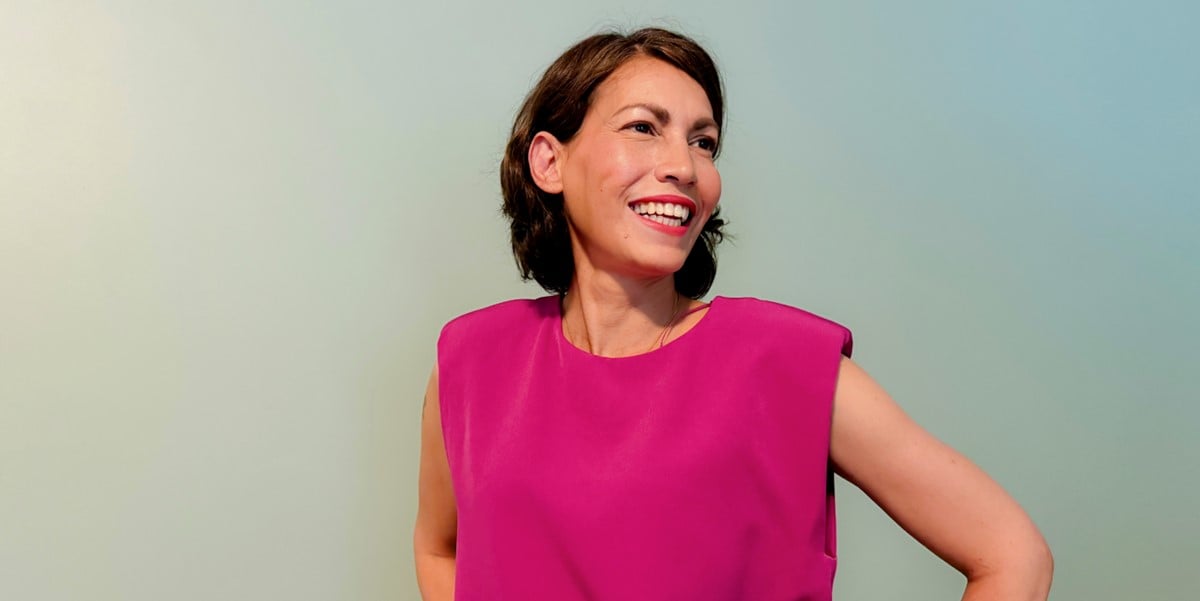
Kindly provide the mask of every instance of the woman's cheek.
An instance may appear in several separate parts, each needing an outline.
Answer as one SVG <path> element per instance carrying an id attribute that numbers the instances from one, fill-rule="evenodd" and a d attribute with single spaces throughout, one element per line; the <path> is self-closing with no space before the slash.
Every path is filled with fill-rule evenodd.
<path id="1" fill-rule="evenodd" d="M 722 192 L 722 183 L 719 174 L 714 167 L 711 172 L 710 178 L 706 181 L 708 182 L 703 193 L 705 198 L 711 206 L 710 213 L 719 202 Z"/>

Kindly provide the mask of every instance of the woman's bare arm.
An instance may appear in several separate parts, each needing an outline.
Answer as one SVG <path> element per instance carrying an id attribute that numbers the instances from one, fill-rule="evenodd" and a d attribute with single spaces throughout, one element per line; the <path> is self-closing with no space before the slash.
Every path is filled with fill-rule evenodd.
<path id="1" fill-rule="evenodd" d="M 1002 488 L 977 466 L 915 424 L 869 375 L 849 359 L 843 357 L 834 403 L 830 453 L 836 471 L 871 497 L 895 521 L 922 544 L 966 576 L 968 581 L 963 601 L 1043 601 L 1048 597 L 1054 562 L 1046 542 L 1027 514 Z"/>
<path id="2" fill-rule="evenodd" d="M 438 393 L 438 375 L 435 367 L 428 383 L 423 407 L 419 483 L 419 504 L 413 542 L 418 585 L 424 601 L 453 601 L 456 559 L 457 510 L 443 438 Z"/>

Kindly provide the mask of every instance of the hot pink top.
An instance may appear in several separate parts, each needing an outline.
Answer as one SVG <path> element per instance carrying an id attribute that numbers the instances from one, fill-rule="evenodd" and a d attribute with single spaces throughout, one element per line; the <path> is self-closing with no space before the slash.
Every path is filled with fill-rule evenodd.
<path id="1" fill-rule="evenodd" d="M 439 388 L 444 438 L 458 509 L 456 599 L 463 601 L 563 601 L 830 600 L 836 560 L 832 473 L 828 459 L 831 407 L 841 355 L 851 355 L 851 334 L 845 327 L 799 309 L 758 299 L 716 297 L 697 325 L 670 343 L 646 354 L 620 358 L 596 357 L 572 345 L 563 335 L 558 297 L 510 301 L 463 315 L 444 327 L 438 344 Z"/>

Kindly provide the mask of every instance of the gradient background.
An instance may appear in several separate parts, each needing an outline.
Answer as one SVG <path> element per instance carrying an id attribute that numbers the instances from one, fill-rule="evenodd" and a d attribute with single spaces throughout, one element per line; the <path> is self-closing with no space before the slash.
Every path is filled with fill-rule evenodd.
<path id="1" fill-rule="evenodd" d="M 1200 289 L 1200 10 L 1193 2 L 785 3 L 740 6 L 733 2 L 454 3 L 314 2 L 9 2 L 0 5 L 0 598 L 30 600 L 415 599 L 411 544 L 422 393 L 440 325 L 461 312 L 506 298 L 542 294 L 516 278 L 498 208 L 497 166 L 513 114 L 541 70 L 571 42 L 607 26 L 668 25 L 692 34 L 713 51 L 726 77 L 729 111 L 723 159 L 724 208 L 738 239 L 723 248 L 715 294 L 760 296 L 804 307 L 848 325 L 856 335 L 856 357 L 920 423 L 982 465 L 1020 501 L 1043 530 L 1057 557 L 1055 600 L 1184 599 L 1200 588 L 1200 407 L 1196 406 Z M 838 599 L 958 599 L 964 579 L 910 538 L 855 488 L 840 482 Z"/>

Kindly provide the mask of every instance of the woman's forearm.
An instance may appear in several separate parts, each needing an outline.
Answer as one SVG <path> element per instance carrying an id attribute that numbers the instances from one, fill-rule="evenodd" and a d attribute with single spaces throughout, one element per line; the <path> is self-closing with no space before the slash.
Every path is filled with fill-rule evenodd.
<path id="1" fill-rule="evenodd" d="M 416 568 L 418 585 L 423 601 L 453 601 L 456 566 L 456 558 L 452 556 L 427 554 L 419 553 L 416 557 Z"/>

